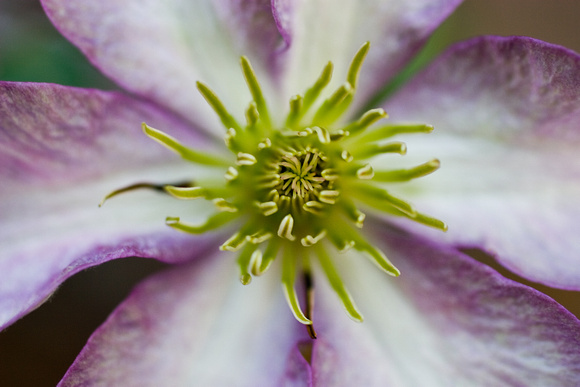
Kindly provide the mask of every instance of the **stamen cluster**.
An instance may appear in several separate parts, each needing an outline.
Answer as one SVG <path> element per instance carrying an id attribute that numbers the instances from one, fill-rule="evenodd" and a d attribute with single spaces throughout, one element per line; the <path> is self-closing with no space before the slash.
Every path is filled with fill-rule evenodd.
<path id="1" fill-rule="evenodd" d="M 405 154 L 407 146 L 403 142 L 385 140 L 401 133 L 427 133 L 433 131 L 431 126 L 422 124 L 396 125 L 374 125 L 388 116 L 383 109 L 371 109 L 355 121 L 342 125 L 335 124 L 347 110 L 354 97 L 359 71 L 370 46 L 367 42 L 358 51 L 351 62 L 345 82 L 325 100 L 317 104 L 318 97 L 331 80 L 333 64 L 329 62 L 313 85 L 302 94 L 291 98 L 285 123 L 273 123 L 257 78 L 247 58 L 241 57 L 241 67 L 253 99 L 246 110 L 246 122 L 243 126 L 229 113 L 215 93 L 205 84 L 198 82 L 198 89 L 217 114 L 225 128 L 225 144 L 232 154 L 232 158 L 213 156 L 185 146 L 167 134 L 143 124 L 143 130 L 147 135 L 176 152 L 188 161 L 223 170 L 224 182 L 196 182 L 184 185 L 164 185 L 165 191 L 178 199 L 193 199 L 202 198 L 213 201 L 217 211 L 201 225 L 188 224 L 175 217 L 168 217 L 165 223 L 176 229 L 195 234 L 206 232 L 232 222 L 240 224 L 238 230 L 221 245 L 222 250 L 239 251 L 238 260 L 241 283 L 246 284 L 267 270 L 278 255 L 282 255 L 282 283 L 290 308 L 298 320 L 304 324 L 312 324 L 309 304 L 305 314 L 299 304 L 295 286 L 296 272 L 304 274 L 311 284 L 311 258 L 316 259 L 352 319 L 362 322 L 362 317 L 341 280 L 327 249 L 332 246 L 340 252 L 353 248 L 365 254 L 389 275 L 398 276 L 399 272 L 380 250 L 375 247 L 357 230 L 363 228 L 365 217 L 359 206 L 400 216 L 446 231 L 446 225 L 441 221 L 420 213 L 409 203 L 391 194 L 382 187 L 383 183 L 408 181 L 431 173 L 439 167 L 439 160 L 433 160 L 409 169 L 375 170 L 369 162 L 376 156 L 387 153 Z M 114 192 L 109 197 L 132 188 L 128 187 Z"/>

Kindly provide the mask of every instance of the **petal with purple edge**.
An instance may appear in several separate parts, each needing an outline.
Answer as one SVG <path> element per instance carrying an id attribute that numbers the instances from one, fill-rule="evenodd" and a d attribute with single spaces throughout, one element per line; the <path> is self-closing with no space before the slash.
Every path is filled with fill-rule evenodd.
<path id="1" fill-rule="evenodd" d="M 81 385 L 126 386 L 244 386 L 307 385 L 298 383 L 309 380 L 308 364 L 300 359 L 296 347 L 297 341 L 305 336 L 304 328 L 293 319 L 283 299 L 278 277 L 274 273 L 255 279 L 250 285 L 243 287 L 237 279 L 237 267 L 226 254 L 217 254 L 194 263 L 173 268 L 148 279 L 138 286 L 129 297 L 92 336 L 61 382 L 60 387 Z"/>
<path id="2" fill-rule="evenodd" d="M 450 225 L 446 237 L 450 242 L 466 246 L 479 246 L 496 255 L 500 262 L 524 277 L 552 286 L 580 290 L 580 267 L 577 254 L 580 250 L 580 239 L 576 236 L 580 225 L 580 161 L 578 154 L 580 137 L 580 56 L 566 49 L 528 38 L 485 37 L 456 45 L 411 82 L 386 104 L 393 120 L 425 121 L 435 126 L 435 132 L 427 138 L 408 141 L 408 157 L 419 154 L 441 158 L 442 167 L 438 172 L 413 184 L 409 193 L 417 207 L 446 221 Z"/>
<path id="3" fill-rule="evenodd" d="M 302 92 L 314 81 L 325 64 L 330 60 L 335 64 L 334 82 L 329 86 L 329 90 L 334 90 L 345 78 L 348 64 L 359 47 L 366 41 L 371 41 L 371 47 L 359 80 L 358 104 L 363 104 L 392 78 L 419 49 L 433 30 L 460 4 L 462 0 L 414 1 L 392 0 L 387 1 L 367 0 L 345 0 L 328 2 L 323 0 L 303 0 L 297 1 L 273 0 L 274 12 L 278 25 L 287 45 L 285 62 L 287 66 L 283 80 L 285 93 L 289 95 Z"/>
<path id="4" fill-rule="evenodd" d="M 363 324 L 354 324 L 344 317 L 341 307 L 325 283 L 318 286 L 318 309 L 315 313 L 319 338 L 314 346 L 312 362 L 313 379 L 322 386 L 443 386 L 457 385 L 482 386 L 573 386 L 580 382 L 580 321 L 550 298 L 532 289 L 504 278 L 491 269 L 452 249 L 373 223 L 365 226 L 374 226 L 380 245 L 401 271 L 401 276 L 394 280 L 354 257 L 345 257 L 341 270 L 365 318 Z"/>
<path id="5" fill-rule="evenodd" d="M 43 5 L 48 15 L 60 31 L 83 51 L 90 61 L 110 77 L 128 90 L 151 99 L 162 105 L 170 108 L 207 130 L 221 133 L 221 125 L 195 88 L 196 81 L 202 81 L 212 87 L 232 112 L 241 116 L 250 99 L 239 68 L 239 59 L 242 54 L 250 55 L 254 66 L 260 74 L 269 74 L 272 52 L 279 36 L 267 0 L 243 1 L 244 6 L 232 1 L 187 1 L 177 0 L 160 2 L 135 0 L 118 1 L 89 1 L 81 4 L 63 0 L 44 0 Z M 269 78 L 262 77 L 262 86 L 267 89 Z"/>
<path id="6" fill-rule="evenodd" d="M 0 87 L 0 213 L 3 219 L 0 234 L 0 325 L 5 326 L 37 306 L 53 292 L 66 278 L 83 269 L 112 259 L 130 256 L 154 257 L 169 262 L 177 262 L 195 258 L 196 254 L 203 251 L 206 242 L 169 230 L 163 223 L 168 211 L 191 213 L 191 209 L 184 210 L 176 201 L 156 193 L 144 192 L 110 201 L 102 209 L 97 206 L 104 195 L 117 188 L 136 181 L 170 182 L 193 178 L 191 167 L 141 133 L 140 123 L 144 120 L 161 127 L 191 143 L 207 144 L 205 140 L 176 119 L 152 105 L 134 100 L 121 94 L 71 88 L 46 84 L 27 84 L 1 82 Z"/>

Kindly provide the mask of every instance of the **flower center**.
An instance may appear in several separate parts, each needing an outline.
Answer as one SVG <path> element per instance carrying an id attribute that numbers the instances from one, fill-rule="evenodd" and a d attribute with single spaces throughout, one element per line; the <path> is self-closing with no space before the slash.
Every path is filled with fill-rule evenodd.
<path id="1" fill-rule="evenodd" d="M 363 253 L 388 274 L 398 276 L 399 272 L 386 256 L 360 233 L 366 216 L 359 208 L 382 211 L 394 216 L 402 217 L 446 231 L 446 224 L 439 220 L 418 212 L 410 203 L 389 193 L 383 185 L 393 182 L 403 182 L 424 176 L 438 169 L 439 161 L 435 159 L 408 169 L 375 169 L 370 165 L 375 156 L 392 153 L 402 155 L 406 153 L 406 144 L 389 138 L 405 133 L 429 133 L 434 128 L 424 124 L 374 125 L 388 116 L 383 109 L 372 109 L 347 124 L 335 124 L 345 114 L 354 97 L 359 72 L 369 47 L 367 42 L 356 53 L 348 70 L 346 82 L 322 102 L 317 103 L 319 95 L 331 80 L 333 65 L 329 62 L 313 85 L 303 93 L 290 98 L 289 111 L 283 124 L 273 122 L 256 76 L 247 58 L 241 57 L 241 68 L 253 98 L 246 111 L 246 124 L 241 124 L 230 114 L 215 93 L 205 84 L 198 82 L 199 91 L 217 114 L 225 128 L 225 145 L 232 153 L 232 158 L 221 158 L 188 147 L 163 132 L 143 124 L 143 130 L 148 136 L 181 155 L 186 160 L 223 171 L 224 179 L 222 183 L 163 185 L 141 183 L 112 192 L 105 199 L 126 191 L 139 188 L 161 189 L 179 199 L 207 199 L 213 202 L 217 211 L 202 224 L 190 224 L 177 217 L 167 217 L 166 224 L 176 229 L 193 234 L 205 233 L 231 222 L 239 224 L 238 230 L 219 247 L 226 251 L 239 251 L 237 260 L 242 284 L 249 284 L 252 278 L 264 274 L 277 257 L 281 255 L 282 285 L 290 308 L 297 320 L 308 326 L 311 337 L 315 337 L 311 319 L 313 286 L 311 260 L 318 260 L 319 266 L 342 302 L 348 315 L 356 321 L 362 321 L 362 316 L 344 285 L 328 251 L 342 252 L 351 248 Z M 296 274 L 303 274 L 307 295 L 305 312 L 300 305 L 295 285 Z"/>
<path id="2" fill-rule="evenodd" d="M 324 166 L 327 159 L 322 153 L 315 149 L 288 153 L 283 155 L 280 159 L 278 164 L 272 166 L 277 168 L 277 172 L 279 183 L 276 187 L 278 194 L 282 196 L 287 197 L 291 200 L 299 200 L 304 201 L 317 200 L 322 190 L 331 188 L 332 183 L 323 176 Z"/>

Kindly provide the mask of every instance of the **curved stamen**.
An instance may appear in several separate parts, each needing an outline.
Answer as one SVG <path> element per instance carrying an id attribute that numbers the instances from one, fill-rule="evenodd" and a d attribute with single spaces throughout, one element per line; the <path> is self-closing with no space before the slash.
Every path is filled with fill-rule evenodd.
<path id="1" fill-rule="evenodd" d="M 356 89 L 361 68 L 365 58 L 370 48 L 370 42 L 368 41 L 361 46 L 353 58 L 349 66 L 347 76 L 347 80 L 351 85 L 352 87 Z"/>
<path id="2" fill-rule="evenodd" d="M 242 128 L 235 119 L 227 110 L 217 95 L 206 85 L 199 81 L 196 84 L 199 91 L 208 103 L 216 113 L 220 119 L 226 130 L 232 128 L 238 130 Z"/>
<path id="3" fill-rule="evenodd" d="M 341 300 L 344 307 L 349 316 L 355 321 L 359 322 L 363 322 L 363 317 L 356 306 L 350 294 L 344 285 L 341 279 L 325 249 L 320 246 L 316 246 L 316 255 L 325 274 L 332 288 Z"/>
<path id="4" fill-rule="evenodd" d="M 304 94 L 303 102 L 301 112 L 301 116 L 304 115 L 317 99 L 321 92 L 330 82 L 332 78 L 333 68 L 333 62 L 328 62 L 322 71 L 320 75 L 312 87 L 307 90 Z"/>
<path id="5" fill-rule="evenodd" d="M 288 304 L 295 318 L 301 323 L 307 325 L 311 325 L 312 321 L 306 317 L 301 308 L 298 299 L 295 287 L 296 267 L 297 266 L 296 257 L 292 254 L 292 250 L 286 249 L 284 252 L 282 262 L 282 283 L 285 296 Z"/>
<path id="6" fill-rule="evenodd" d="M 259 112 L 260 118 L 267 127 L 271 126 L 270 119 L 267 106 L 266 101 L 263 94 L 255 73 L 247 57 L 243 55 L 240 60 L 243 73 L 247 84 L 253 99 L 256 104 L 257 110 Z"/>
<path id="7" fill-rule="evenodd" d="M 257 248 L 257 244 L 246 244 L 239 255 L 237 261 L 240 271 L 240 282 L 244 285 L 250 284 L 252 277 L 250 273 L 250 262 Z"/>
<path id="8" fill-rule="evenodd" d="M 199 225 L 195 225 L 184 222 L 181 221 L 179 217 L 166 217 L 166 224 L 171 227 L 175 229 L 189 233 L 195 234 L 199 234 L 222 227 L 222 226 L 238 217 L 238 215 L 234 213 L 228 212 L 221 212 L 212 216 L 206 220 L 203 224 Z"/>
<path id="9" fill-rule="evenodd" d="M 177 140 L 171 136 L 159 130 L 153 128 L 142 122 L 142 128 L 145 134 L 151 138 L 177 153 L 183 158 L 191 162 L 203 165 L 224 167 L 230 164 L 228 160 L 213 156 L 190 148 L 183 145 Z"/>
<path id="10" fill-rule="evenodd" d="M 375 173 L 374 180 L 378 182 L 402 182 L 425 176 L 430 174 L 436 171 L 440 166 L 440 161 L 437 159 L 433 159 L 425 163 L 412 168 L 387 171 L 376 171 Z"/>

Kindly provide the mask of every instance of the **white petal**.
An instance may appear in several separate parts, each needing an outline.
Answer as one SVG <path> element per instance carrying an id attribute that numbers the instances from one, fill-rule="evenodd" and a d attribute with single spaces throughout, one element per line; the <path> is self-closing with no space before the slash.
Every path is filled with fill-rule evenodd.
<path id="1" fill-rule="evenodd" d="M 580 143 L 580 56 L 562 48 L 527 38 L 501 38 L 487 37 L 460 44 L 450 50 L 392 99 L 388 104 L 393 120 L 410 120 L 430 123 L 436 127 L 433 134 L 408 141 L 408 157 L 422 156 L 412 162 L 423 162 L 433 157 L 441 159 L 441 169 L 429 177 L 420 179 L 407 190 L 418 209 L 435 215 L 449 224 L 448 241 L 465 246 L 480 246 L 497 255 L 498 260 L 522 276 L 548 285 L 580 290 L 579 239 L 576 234 L 580 227 L 580 159 L 577 154 Z"/>
<path id="2" fill-rule="evenodd" d="M 302 326 L 294 320 L 283 299 L 278 274 L 273 270 L 244 287 L 238 280 L 237 268 L 230 254 L 219 254 L 187 266 L 176 267 L 147 280 L 135 289 L 132 294 L 91 338 L 59 386 L 91 385 L 118 386 L 261 386 L 288 385 L 300 378 L 300 371 L 307 366 L 296 364 L 296 344 L 298 339 L 305 334 Z"/>

